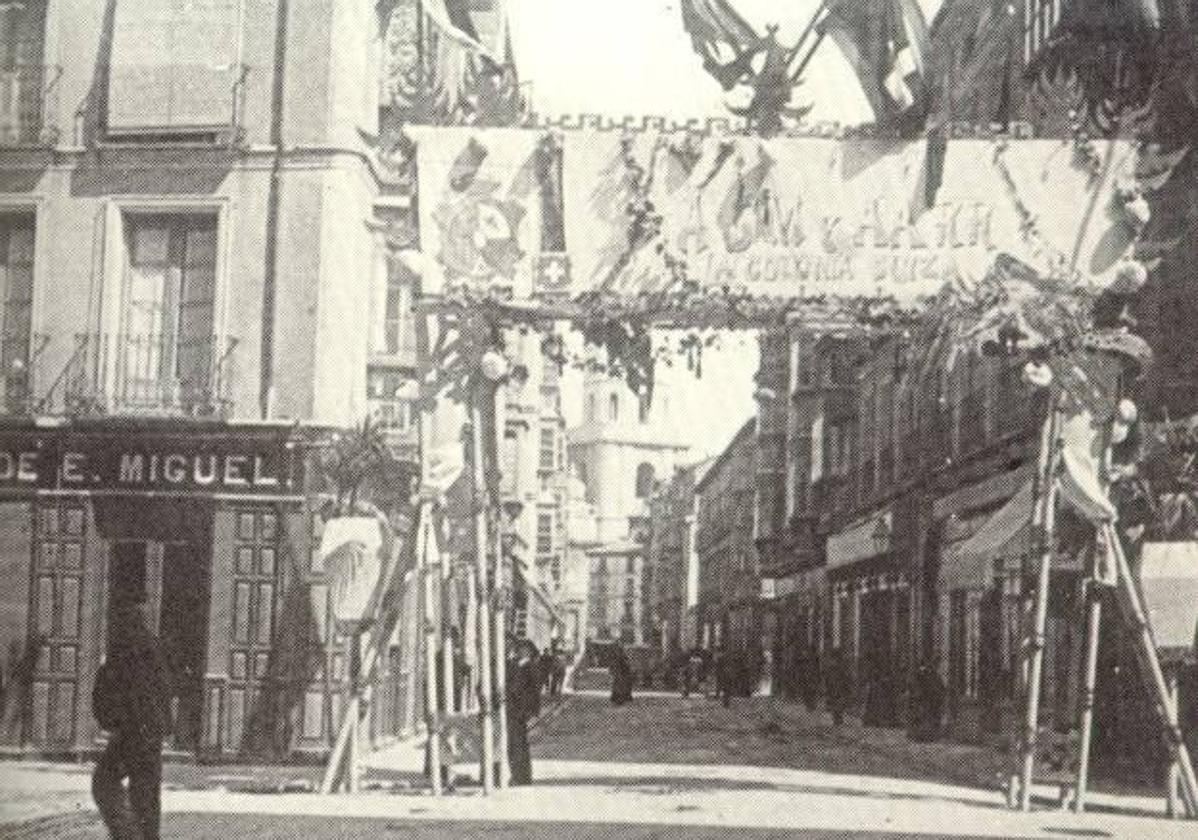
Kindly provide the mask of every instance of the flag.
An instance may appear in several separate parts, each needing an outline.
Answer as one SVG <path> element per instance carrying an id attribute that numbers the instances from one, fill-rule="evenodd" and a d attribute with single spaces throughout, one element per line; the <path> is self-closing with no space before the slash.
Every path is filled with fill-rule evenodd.
<path id="1" fill-rule="evenodd" d="M 929 134 L 926 141 L 923 167 L 918 180 L 912 202 L 909 221 L 913 224 L 921 216 L 936 205 L 938 194 L 943 182 L 948 143 L 947 135 L 937 130 Z"/>
<path id="2" fill-rule="evenodd" d="M 759 35 L 726 0 L 681 0 L 681 12 L 684 29 L 690 35 L 694 50 L 703 58 L 704 68 L 727 91 L 733 88 L 747 75 L 752 73 L 751 61 L 765 48 Z"/>
<path id="3" fill-rule="evenodd" d="M 748 169 L 744 169 L 738 174 L 735 182 L 725 197 L 718 214 L 717 221 L 721 230 L 727 231 L 739 221 L 745 211 L 752 207 L 762 191 L 767 177 L 773 168 L 774 160 L 761 145 L 757 147 L 757 160 Z"/>
<path id="4" fill-rule="evenodd" d="M 480 39 L 465 0 L 423 0 L 424 12 L 435 27 L 449 39 L 471 51 L 485 56 L 498 64 L 503 64 L 503 57 L 493 44 L 487 45 Z"/>
<path id="5" fill-rule="evenodd" d="M 1081 410 L 1066 418 L 1061 428 L 1061 471 L 1058 481 L 1062 500 L 1087 520 L 1097 524 L 1114 521 L 1116 513 L 1100 475 L 1104 444 L 1101 425 L 1089 411 Z"/>
<path id="6" fill-rule="evenodd" d="M 488 150 L 475 138 L 471 137 L 466 146 L 453 162 L 448 177 L 450 187 L 456 192 L 463 192 L 467 190 L 476 178 L 488 154 Z"/>
<path id="7" fill-rule="evenodd" d="M 899 116 L 924 100 L 925 64 L 929 49 L 928 28 L 917 0 L 830 0 L 827 14 L 817 25 L 820 32 L 832 38 L 854 70 L 877 121 Z"/>

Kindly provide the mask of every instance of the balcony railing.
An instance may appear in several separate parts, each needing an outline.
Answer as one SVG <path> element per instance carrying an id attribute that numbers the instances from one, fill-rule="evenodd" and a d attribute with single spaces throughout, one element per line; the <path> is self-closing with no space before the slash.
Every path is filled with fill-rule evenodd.
<path id="1" fill-rule="evenodd" d="M 76 339 L 76 351 L 61 374 L 61 410 L 68 414 L 125 414 L 172 415 L 218 419 L 227 417 L 232 408 L 236 339 L 207 337 L 200 339 L 182 339 L 167 335 L 139 335 L 123 333 L 80 334 Z"/>
<path id="2" fill-rule="evenodd" d="M 56 94 L 61 67 L 25 66 L 0 71 L 0 146 L 24 146 L 53 145 L 57 139 L 57 130 L 48 119 Z"/>
<path id="3" fill-rule="evenodd" d="M 4 365 L 3 375 L 0 379 L 0 414 L 11 416 L 24 416 L 36 413 L 38 405 L 38 392 L 43 374 L 41 361 L 43 352 L 49 343 L 49 336 L 34 334 L 31 348 L 26 340 L 15 339 L 0 341 L 0 359 Z"/>

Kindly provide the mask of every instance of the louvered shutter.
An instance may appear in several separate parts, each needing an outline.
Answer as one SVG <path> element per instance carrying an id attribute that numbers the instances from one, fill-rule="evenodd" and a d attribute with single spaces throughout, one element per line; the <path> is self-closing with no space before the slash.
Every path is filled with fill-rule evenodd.
<path id="1" fill-rule="evenodd" d="M 107 129 L 112 133 L 164 130 L 177 131 L 227 126 L 233 121 L 233 90 L 237 75 L 240 16 L 240 0 L 120 0 L 115 13 L 108 91 Z"/>

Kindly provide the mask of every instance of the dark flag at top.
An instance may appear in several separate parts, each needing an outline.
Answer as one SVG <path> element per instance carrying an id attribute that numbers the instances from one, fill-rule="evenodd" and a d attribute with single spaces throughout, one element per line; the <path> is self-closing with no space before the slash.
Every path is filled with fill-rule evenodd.
<path id="1" fill-rule="evenodd" d="M 818 24 L 819 31 L 833 40 L 854 70 L 878 123 L 892 122 L 927 103 L 925 64 L 929 49 L 928 29 L 917 0 L 829 0 L 827 14 Z"/>

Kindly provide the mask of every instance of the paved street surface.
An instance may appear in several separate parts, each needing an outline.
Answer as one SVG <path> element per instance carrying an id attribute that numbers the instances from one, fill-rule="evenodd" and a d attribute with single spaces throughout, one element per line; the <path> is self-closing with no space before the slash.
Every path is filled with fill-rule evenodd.
<path id="1" fill-rule="evenodd" d="M 202 767 L 172 764 L 166 777 L 164 838 L 390 837 L 592 838 L 747 838 L 1036 837 L 1193 838 L 1195 824 L 1163 820 L 1161 799 L 1095 794 L 1093 812 L 1081 815 L 1056 810 L 1045 796 L 1031 815 L 1008 811 L 995 781 L 1004 761 L 982 749 L 954 745 L 912 745 L 898 733 L 864 729 L 856 722 L 835 730 L 822 714 L 766 699 L 737 700 L 729 710 L 705 698 L 641 694 L 628 706 L 614 709 L 599 693 L 575 695 L 541 719 L 533 734 L 535 785 L 482 796 L 468 778 L 476 769 L 468 760 L 457 767 L 462 782 L 454 794 L 436 800 L 420 789 L 420 747 L 406 744 L 372 755 L 364 793 L 327 797 L 309 792 L 319 768 Z M 12 763 L 0 765 L 0 836 L 22 840 L 103 838 L 103 832 L 89 801 L 89 766 Z"/>

